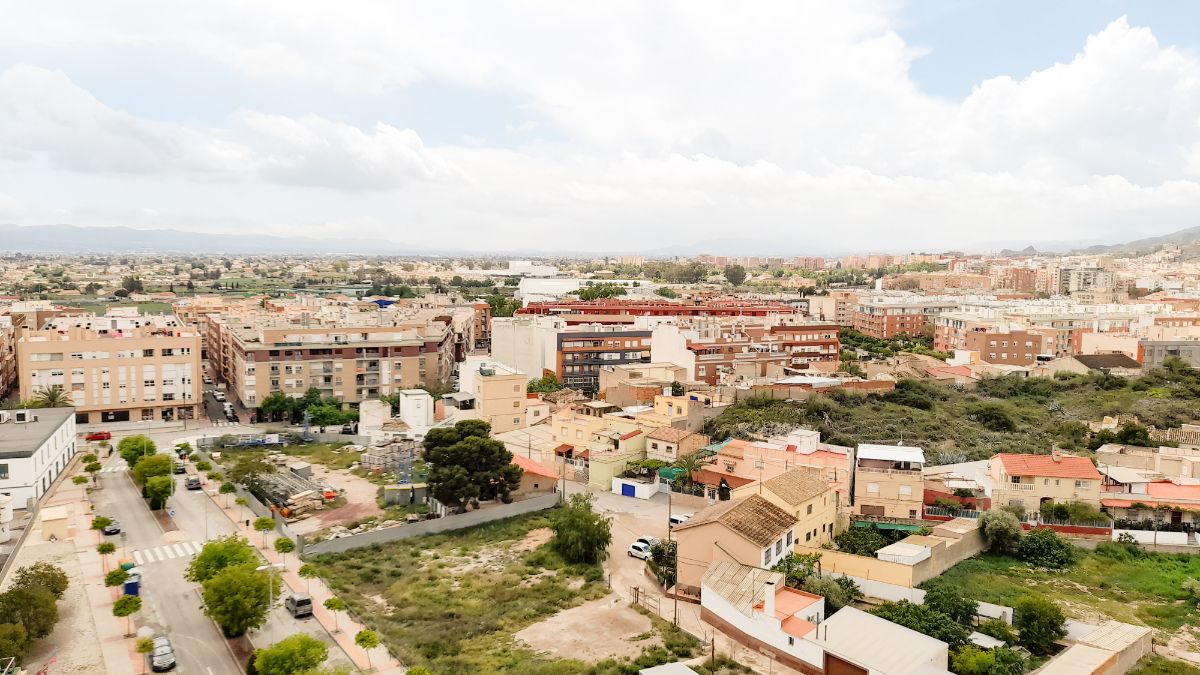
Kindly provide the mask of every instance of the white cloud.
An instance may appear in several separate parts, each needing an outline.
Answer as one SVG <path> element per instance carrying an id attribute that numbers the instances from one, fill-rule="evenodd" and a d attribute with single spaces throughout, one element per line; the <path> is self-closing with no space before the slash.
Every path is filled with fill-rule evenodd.
<path id="1" fill-rule="evenodd" d="M 1081 43 L 1070 62 L 983 81 L 961 102 L 926 96 L 907 76 L 916 52 L 898 35 L 891 2 L 757 3 L 732 11 L 727 3 L 695 1 L 543 4 L 531 2 L 429 3 L 357 2 L 332 15 L 324 4 L 303 2 L 201 3 L 175 14 L 143 12 L 140 2 L 14 7 L 15 16 L 0 26 L 0 47 L 47 46 L 75 49 L 179 49 L 232 66 L 263 83 L 296 82 L 335 102 L 347 92 L 394 92 L 426 79 L 511 94 L 547 123 L 508 124 L 506 133 L 529 144 L 503 151 L 464 131 L 460 144 L 426 147 L 418 130 L 382 123 L 362 128 L 312 114 L 292 117 L 246 109 L 242 101 L 228 100 L 229 118 L 220 128 L 145 120 L 103 105 L 104 92 L 84 92 L 63 74 L 23 65 L 0 73 L 0 161 L 46 163 L 49 171 L 131 173 L 111 181 L 112 196 L 92 194 L 70 205 L 77 217 L 119 221 L 121 193 L 139 194 L 139 218 L 184 218 L 205 226 L 224 220 L 388 236 L 400 225 L 413 243 L 486 247 L 532 246 L 631 250 L 713 238 L 743 237 L 777 242 L 784 250 L 962 246 L 975 242 L 1127 238 L 1192 224 L 1200 199 L 1200 63 L 1121 18 Z M 171 203 L 142 203 L 148 180 L 172 181 Z M 213 185 L 239 185 L 238 202 L 214 198 Z"/>

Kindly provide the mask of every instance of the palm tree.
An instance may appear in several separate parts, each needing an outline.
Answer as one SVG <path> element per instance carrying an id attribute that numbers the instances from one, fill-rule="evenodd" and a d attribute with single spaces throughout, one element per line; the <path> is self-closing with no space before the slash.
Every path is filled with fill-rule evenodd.
<path id="1" fill-rule="evenodd" d="M 61 385 L 52 385 L 51 387 L 40 390 L 34 393 L 33 400 L 37 402 L 38 407 L 49 408 L 68 407 L 73 405 L 73 401 L 71 395 L 64 391 Z"/>
<path id="2" fill-rule="evenodd" d="M 676 461 L 673 466 L 682 471 L 675 480 L 683 486 L 690 486 L 693 482 L 692 473 L 699 471 L 702 467 L 703 462 L 696 452 L 693 453 L 679 457 Z"/>

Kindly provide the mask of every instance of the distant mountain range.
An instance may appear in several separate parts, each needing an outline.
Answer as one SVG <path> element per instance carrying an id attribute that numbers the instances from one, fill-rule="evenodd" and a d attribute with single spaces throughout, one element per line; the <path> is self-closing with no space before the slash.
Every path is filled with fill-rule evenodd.
<path id="1" fill-rule="evenodd" d="M 0 224 L 0 252 L 103 254 L 121 253 L 276 254 L 393 255 L 424 256 L 479 256 L 482 252 L 456 248 L 421 248 L 385 239 L 329 238 L 243 234 L 218 234 L 169 229 L 142 230 L 125 227 L 84 227 L 66 224 L 31 226 Z M 808 250 L 790 250 L 785 242 L 748 239 L 724 238 L 643 251 L 617 250 L 606 252 L 611 255 L 626 253 L 654 257 L 692 256 L 703 253 L 731 256 L 771 255 L 775 256 L 836 254 L 832 251 Z M 1168 234 L 1117 244 L 1076 248 L 1069 244 L 1049 245 L 1082 254 L 1117 254 L 1149 251 L 1161 245 L 1176 245 L 1200 241 L 1200 225 Z M 527 248 L 489 252 L 485 255 L 496 257 L 591 257 L 605 254 L 597 251 L 547 251 Z M 1016 257 L 1039 255 L 1039 249 L 1029 246 L 1020 250 L 1004 248 L 999 255 Z M 844 245 L 847 254 L 854 252 Z"/>

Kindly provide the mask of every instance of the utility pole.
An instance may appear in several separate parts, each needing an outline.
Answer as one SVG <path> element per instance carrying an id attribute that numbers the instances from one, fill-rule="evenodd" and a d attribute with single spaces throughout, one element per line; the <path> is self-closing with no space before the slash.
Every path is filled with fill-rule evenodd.
<path id="1" fill-rule="evenodd" d="M 678 600 L 679 590 L 678 567 L 678 553 L 677 546 L 672 546 L 673 539 L 672 536 L 673 532 L 672 528 L 671 519 L 673 507 L 673 490 L 668 482 L 668 550 L 673 551 L 674 589 L 674 598 L 673 625 L 678 626 Z"/>

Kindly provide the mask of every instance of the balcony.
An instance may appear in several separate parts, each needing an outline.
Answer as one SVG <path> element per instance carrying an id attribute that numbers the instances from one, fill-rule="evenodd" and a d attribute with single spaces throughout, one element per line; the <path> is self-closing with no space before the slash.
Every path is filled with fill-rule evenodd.
<path id="1" fill-rule="evenodd" d="M 886 474 L 890 474 L 904 476 L 914 476 L 918 477 L 922 476 L 922 470 L 911 470 L 883 468 L 863 467 L 857 467 L 857 471 L 861 473 Z"/>
<path id="2" fill-rule="evenodd" d="M 1035 483 L 1008 483 L 1005 489 L 1009 489 L 1019 491 L 1033 491 L 1035 488 Z"/>

